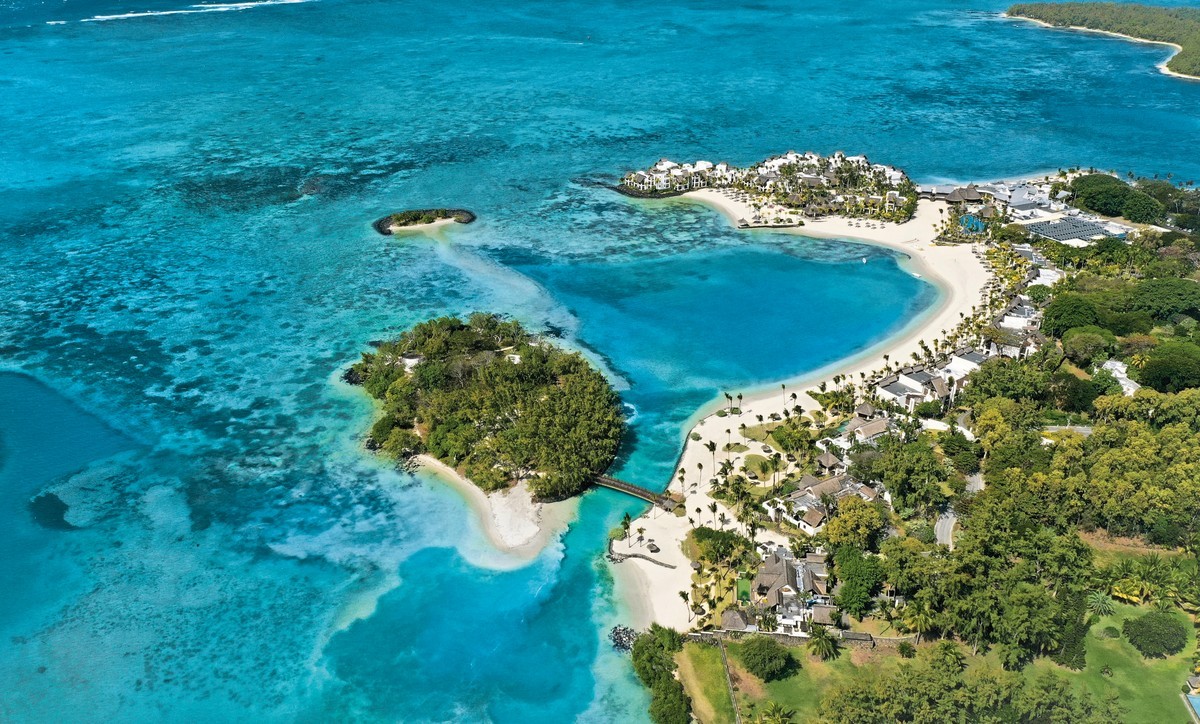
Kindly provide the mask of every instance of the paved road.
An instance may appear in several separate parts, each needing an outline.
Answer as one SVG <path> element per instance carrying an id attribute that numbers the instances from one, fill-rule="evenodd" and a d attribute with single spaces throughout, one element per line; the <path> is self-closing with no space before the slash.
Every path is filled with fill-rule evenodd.
<path id="1" fill-rule="evenodd" d="M 949 547 L 953 551 L 953 544 L 952 533 L 957 521 L 957 519 L 953 509 L 949 509 L 938 518 L 935 524 L 935 529 L 936 539 L 938 543 Z"/>

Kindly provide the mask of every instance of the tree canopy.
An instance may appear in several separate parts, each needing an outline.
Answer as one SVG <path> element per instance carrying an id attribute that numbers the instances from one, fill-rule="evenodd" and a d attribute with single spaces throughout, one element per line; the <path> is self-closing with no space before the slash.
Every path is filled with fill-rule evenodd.
<path id="1" fill-rule="evenodd" d="M 1014 5 L 1008 11 L 1008 15 L 1031 18 L 1059 27 L 1081 27 L 1095 30 L 1118 33 L 1147 40 L 1175 43 L 1183 49 L 1168 62 L 1168 68 L 1176 72 L 1200 77 L 1200 9 L 1181 7 L 1173 8 L 1110 2 L 1068 2 L 1063 3 L 1035 3 Z"/>
<path id="2" fill-rule="evenodd" d="M 771 681 L 783 677 L 794 665 L 794 661 L 789 651 L 774 639 L 763 635 L 757 635 L 747 638 L 740 648 L 739 655 L 742 662 L 751 673 L 765 681 Z"/>
<path id="3" fill-rule="evenodd" d="M 673 675 L 676 667 L 675 654 L 682 650 L 682 639 L 677 631 L 653 623 L 648 630 L 638 635 L 633 644 L 631 652 L 634 670 L 638 677 L 651 692 L 650 719 L 657 724 L 687 724 L 691 721 L 689 700 L 680 681 Z"/>
<path id="4" fill-rule="evenodd" d="M 1150 611 L 1138 617 L 1125 620 L 1122 631 L 1131 644 L 1146 658 L 1160 658 L 1181 652 L 1188 643 L 1188 623 L 1177 614 L 1160 611 Z"/>
<path id="5" fill-rule="evenodd" d="M 352 370 L 369 394 L 382 401 L 382 414 L 370 431 L 370 444 L 400 458 L 424 451 L 462 471 L 484 490 L 500 489 L 524 479 L 538 499 L 557 500 L 579 493 L 612 464 L 625 428 L 619 399 L 603 376 L 578 355 L 535 340 L 518 323 L 487 314 L 474 314 L 466 321 L 447 316 L 422 323 L 363 357 Z"/>

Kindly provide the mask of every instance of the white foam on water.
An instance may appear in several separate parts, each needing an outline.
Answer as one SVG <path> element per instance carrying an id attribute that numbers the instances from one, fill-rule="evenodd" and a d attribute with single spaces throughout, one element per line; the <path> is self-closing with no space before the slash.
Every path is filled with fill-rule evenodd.
<path id="1" fill-rule="evenodd" d="M 298 4 L 310 2 L 312 0 L 261 0 L 257 2 L 202 4 L 191 5 L 186 8 L 174 10 L 133 12 L 113 15 L 100 15 L 80 20 L 80 22 L 97 22 L 148 17 L 245 10 L 263 6 Z M 53 21 L 47 24 L 62 24 L 66 21 Z"/>

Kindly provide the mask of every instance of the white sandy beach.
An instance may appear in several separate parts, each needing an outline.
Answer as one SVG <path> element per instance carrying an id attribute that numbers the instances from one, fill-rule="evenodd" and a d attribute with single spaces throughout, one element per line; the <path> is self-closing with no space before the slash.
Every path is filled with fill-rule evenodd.
<path id="1" fill-rule="evenodd" d="M 992 277 L 972 245 L 933 245 L 936 230 L 947 204 L 922 200 L 913 219 L 903 224 L 874 222 L 874 229 L 852 219 L 834 218 L 806 222 L 804 227 L 778 230 L 807 236 L 851 239 L 899 250 L 909 257 L 904 267 L 937 285 L 943 294 L 936 307 L 922 315 L 900 333 L 855 356 L 786 383 L 786 388 L 752 393 L 742 399 L 740 416 L 718 417 L 713 413 L 723 405 L 723 400 L 714 400 L 691 431 L 701 436 L 699 442 L 688 439 L 677 467 L 686 470 L 687 516 L 681 517 L 653 508 L 633 526 L 646 528 L 645 538 L 662 548 L 654 557 L 676 567 L 672 570 L 633 558 L 612 565 L 619 595 L 625 599 L 633 627 L 641 628 L 653 621 L 683 630 L 691 626 L 689 613 L 678 593 L 692 590 L 692 569 L 680 546 L 690 528 L 687 517 L 709 526 L 716 525 L 707 505 L 714 502 L 739 531 L 732 512 L 707 495 L 707 480 L 714 475 L 714 459 L 703 443 L 710 440 L 718 442 L 717 464 L 727 457 L 738 467 L 743 454 L 720 452 L 728 439 L 750 446 L 750 452 L 759 452 L 761 444 L 743 439 L 738 432 L 740 423 L 757 424 L 756 415 L 768 416 L 798 404 L 806 410 L 819 409 L 819 404 L 806 393 L 817 389 L 817 383 L 839 373 L 858 383 L 860 372 L 870 376 L 884 367 L 883 354 L 889 355 L 892 364 L 908 362 L 922 340 L 931 345 L 984 305 L 985 289 Z M 753 217 L 753 209 L 715 190 L 703 189 L 686 193 L 683 198 L 713 205 L 734 221 Z M 776 534 L 765 532 L 759 534 L 759 541 L 772 541 Z M 624 552 L 625 542 L 616 542 L 615 552 Z M 704 464 L 704 474 L 697 472 L 697 464 Z M 645 553 L 635 542 L 633 551 Z"/>
<path id="2" fill-rule="evenodd" d="M 402 226 L 392 225 L 390 228 L 393 235 L 399 236 L 416 233 L 423 233 L 433 231 L 443 227 L 459 223 L 455 218 L 443 218 L 427 223 Z"/>
<path id="3" fill-rule="evenodd" d="M 549 542 L 563 532 L 577 517 L 579 502 L 578 497 L 555 503 L 538 503 L 534 501 L 527 486 L 521 483 L 509 490 L 487 494 L 448 465 L 429 455 L 418 455 L 417 459 L 420 465 L 457 490 L 479 518 L 482 529 L 490 542 L 502 552 L 523 561 L 534 559 Z"/>

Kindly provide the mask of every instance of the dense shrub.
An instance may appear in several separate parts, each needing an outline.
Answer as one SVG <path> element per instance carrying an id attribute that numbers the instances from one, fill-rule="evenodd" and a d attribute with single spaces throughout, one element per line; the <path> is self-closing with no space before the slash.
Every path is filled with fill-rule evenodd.
<path id="1" fill-rule="evenodd" d="M 939 417 L 942 413 L 942 405 L 939 401 L 933 400 L 929 400 L 917 404 L 914 408 L 914 413 L 920 417 L 928 419 Z"/>
<path id="2" fill-rule="evenodd" d="M 764 681 L 771 681 L 783 677 L 794 664 L 793 659 L 789 651 L 774 639 L 767 636 L 750 636 L 740 648 L 740 657 L 747 670 Z"/>
<path id="3" fill-rule="evenodd" d="M 688 724 L 691 718 L 689 701 L 680 682 L 674 676 L 676 653 L 682 650 L 682 639 L 676 631 L 653 623 L 650 628 L 635 639 L 631 652 L 635 673 L 651 692 L 650 717 L 657 724 Z"/>
<path id="4" fill-rule="evenodd" d="M 1181 652 L 1188 643 L 1188 624 L 1180 616 L 1160 611 L 1151 611 L 1139 617 L 1126 620 L 1123 625 L 1123 632 L 1131 644 L 1146 658 L 1161 658 Z"/>

